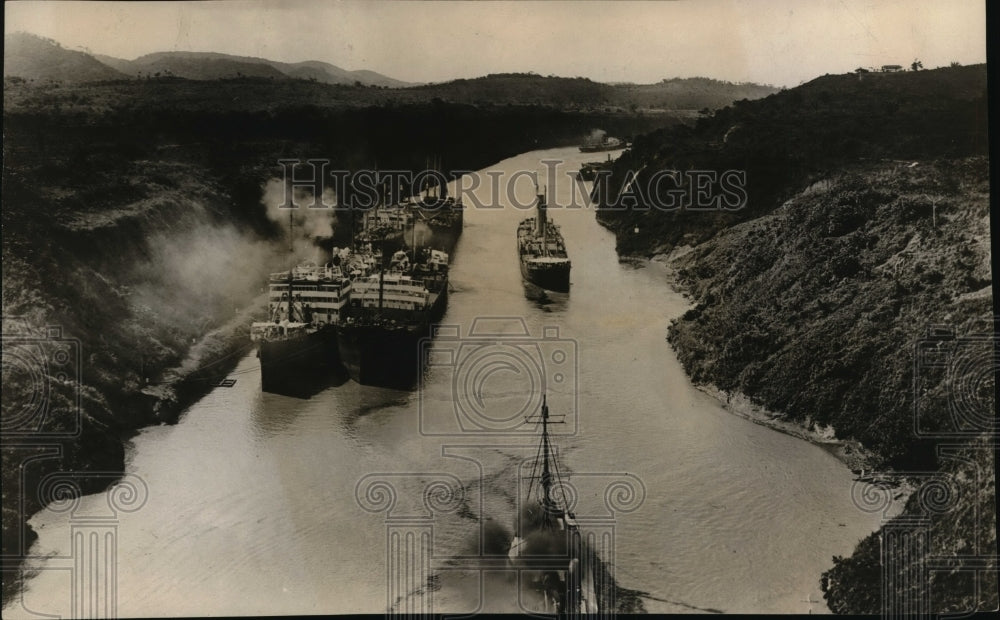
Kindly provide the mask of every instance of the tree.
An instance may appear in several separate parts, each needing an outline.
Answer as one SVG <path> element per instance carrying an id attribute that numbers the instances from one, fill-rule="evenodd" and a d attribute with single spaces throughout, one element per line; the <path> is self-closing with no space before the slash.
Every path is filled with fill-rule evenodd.
<path id="1" fill-rule="evenodd" d="M 922 62 L 917 59 L 915 59 L 911 64 L 911 68 L 913 71 L 917 71 L 924 68 L 923 67 Z"/>

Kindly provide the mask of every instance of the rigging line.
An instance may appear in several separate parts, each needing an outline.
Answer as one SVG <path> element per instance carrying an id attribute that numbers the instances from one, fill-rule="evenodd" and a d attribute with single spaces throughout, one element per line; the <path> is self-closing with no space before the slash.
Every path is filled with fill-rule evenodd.
<path id="1" fill-rule="evenodd" d="M 533 462 L 532 467 L 530 474 L 529 481 L 529 488 L 527 494 L 527 499 L 530 501 L 534 480 L 535 478 L 539 460 L 539 456 L 543 447 L 540 442 L 537 449 L 535 458 Z"/>
<path id="2" fill-rule="evenodd" d="M 558 463 L 558 459 L 554 457 L 553 459 L 554 467 L 556 473 L 556 477 L 559 482 L 560 490 L 563 497 L 563 501 L 564 509 L 568 512 L 570 508 L 566 495 L 565 491 L 565 487 L 563 483 Z"/>

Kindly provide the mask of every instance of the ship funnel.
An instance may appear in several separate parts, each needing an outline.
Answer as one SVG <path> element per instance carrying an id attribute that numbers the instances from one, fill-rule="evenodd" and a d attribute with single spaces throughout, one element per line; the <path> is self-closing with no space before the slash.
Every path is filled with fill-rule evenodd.
<path id="1" fill-rule="evenodd" d="M 546 198 L 544 193 L 537 194 L 537 207 L 536 228 L 535 232 L 536 236 L 543 236 L 545 233 L 546 217 Z"/>

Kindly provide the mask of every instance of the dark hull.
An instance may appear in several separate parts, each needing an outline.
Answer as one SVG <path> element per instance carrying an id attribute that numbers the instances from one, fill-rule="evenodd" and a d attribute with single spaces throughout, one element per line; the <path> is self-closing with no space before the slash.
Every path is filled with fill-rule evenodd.
<path id="1" fill-rule="evenodd" d="M 459 227 L 456 231 L 456 227 L 446 226 L 440 226 L 432 224 L 429 227 L 432 233 L 431 239 L 429 243 L 430 247 L 441 250 L 452 256 L 462 231 Z"/>
<path id="2" fill-rule="evenodd" d="M 423 220 L 431 233 L 431 238 L 422 243 L 436 249 L 443 250 L 451 256 L 464 228 L 464 209 L 460 206 L 455 206 L 446 213 L 441 213 L 441 209 L 435 209 L 431 207 L 417 207 L 423 214 Z"/>
<path id="3" fill-rule="evenodd" d="M 384 254 L 389 255 L 408 246 L 404 237 L 404 231 L 401 230 L 374 237 L 371 240 L 373 248 L 381 249 Z"/>
<path id="4" fill-rule="evenodd" d="M 408 390 L 416 383 L 420 369 L 421 340 L 431 336 L 431 325 L 440 320 L 447 305 L 447 287 L 444 288 L 427 314 L 419 321 L 406 324 L 397 323 L 395 327 L 367 323 L 363 321 L 343 323 L 337 330 L 337 343 L 341 363 L 351 378 L 358 384 Z"/>
<path id="5" fill-rule="evenodd" d="M 625 148 L 625 144 L 620 144 L 617 146 L 580 146 L 580 153 L 599 153 L 602 151 L 617 151 Z"/>
<path id="6" fill-rule="evenodd" d="M 539 267 L 532 266 L 527 260 L 521 259 L 521 276 L 527 281 L 541 288 L 556 292 L 569 292 L 570 286 L 570 267 L 569 263 L 550 265 Z"/>
<path id="7" fill-rule="evenodd" d="M 261 368 L 261 383 L 263 391 L 283 394 L 304 392 L 314 385 L 328 379 L 335 374 L 339 366 L 339 356 L 336 338 L 336 330 L 332 325 L 320 330 L 291 339 L 261 341 L 258 346 L 258 356 Z"/>
<path id="8" fill-rule="evenodd" d="M 419 366 L 418 359 L 418 344 L 421 337 L 427 335 L 418 325 L 392 329 L 377 326 L 351 325 L 342 327 L 338 332 L 338 346 L 342 363 L 351 379 L 360 384 L 401 389 L 407 389 L 415 383 Z"/>
<path id="9" fill-rule="evenodd" d="M 606 151 L 620 150 L 626 148 L 626 144 L 622 143 L 621 144 L 611 145 L 585 145 L 579 147 L 580 152 L 585 153 L 601 152 Z"/>

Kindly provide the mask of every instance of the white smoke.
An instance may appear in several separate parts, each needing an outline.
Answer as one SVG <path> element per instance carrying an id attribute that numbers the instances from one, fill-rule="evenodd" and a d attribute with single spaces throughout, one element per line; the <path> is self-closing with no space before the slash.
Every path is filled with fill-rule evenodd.
<path id="1" fill-rule="evenodd" d="M 314 258 L 317 241 L 330 239 L 334 234 L 336 219 L 333 209 L 337 203 L 336 193 L 329 187 L 325 188 L 319 204 L 322 208 L 310 208 L 314 201 L 314 195 L 302 187 L 288 188 L 282 179 L 272 177 L 264 186 L 261 202 L 265 207 L 268 218 L 281 226 L 287 239 L 290 218 L 291 219 L 294 250 L 297 256 Z M 295 204 L 296 208 L 280 208 L 289 204 Z"/>

